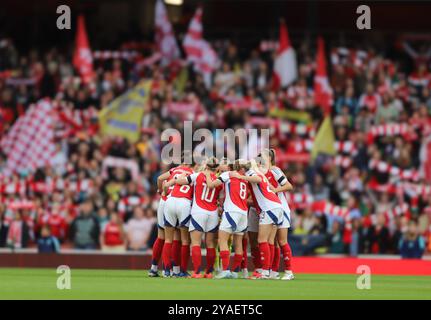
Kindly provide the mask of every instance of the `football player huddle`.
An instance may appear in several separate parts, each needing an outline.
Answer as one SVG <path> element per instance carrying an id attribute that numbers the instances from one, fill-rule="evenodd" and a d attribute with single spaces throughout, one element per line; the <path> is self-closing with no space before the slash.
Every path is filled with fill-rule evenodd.
<path id="1" fill-rule="evenodd" d="M 286 193 L 292 190 L 292 186 L 281 169 L 275 166 L 276 155 L 274 149 L 265 149 L 255 159 L 249 160 L 239 159 L 231 162 L 224 158 L 219 161 L 213 156 L 199 165 L 185 163 L 183 156 L 181 164 L 160 175 L 157 182 L 161 197 L 158 209 L 158 236 L 153 247 L 152 264 L 148 276 L 157 277 L 159 260 L 162 259 L 163 269 L 163 277 L 178 277 L 232 279 L 241 277 L 252 279 L 273 279 L 290 280 L 294 279 L 291 267 L 292 253 L 287 240 L 290 223 L 290 213 Z M 248 262 L 248 245 L 249 245 L 255 271 L 250 276 L 247 268 Z M 202 240 L 206 250 L 206 269 L 201 274 L 202 260 Z M 214 275 L 214 268 L 217 257 L 217 248 L 219 253 L 220 266 L 218 274 Z M 279 275 L 281 255 L 284 262 L 284 276 Z M 187 273 L 191 253 L 193 274 Z M 231 246 L 234 251 L 231 255 Z"/>

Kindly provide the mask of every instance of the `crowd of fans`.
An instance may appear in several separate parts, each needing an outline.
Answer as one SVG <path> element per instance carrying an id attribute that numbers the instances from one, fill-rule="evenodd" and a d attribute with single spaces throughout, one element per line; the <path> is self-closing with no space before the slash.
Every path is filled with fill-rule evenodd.
<path id="1" fill-rule="evenodd" d="M 96 77 L 90 85 L 82 85 L 71 63 L 71 52 L 62 52 L 59 48 L 43 51 L 18 52 L 10 39 L 0 46 L 0 135 L 5 135 L 19 116 L 23 114 L 29 105 L 44 97 L 50 97 L 82 115 L 80 126 L 57 138 L 58 152 L 54 167 L 39 168 L 36 172 L 20 172 L 11 177 L 2 177 L 0 213 L 0 247 L 11 246 L 17 248 L 37 245 L 42 252 L 59 251 L 59 246 L 83 249 L 101 249 L 107 251 L 150 250 L 155 236 L 158 198 L 155 179 L 169 167 L 160 161 L 160 132 L 167 128 L 182 129 L 183 119 L 192 119 L 194 128 L 247 128 L 257 118 L 276 119 L 317 129 L 323 118 L 322 109 L 313 102 L 314 44 L 305 42 L 297 48 L 299 78 L 287 88 L 274 89 L 271 79 L 274 51 L 264 51 L 258 48 L 239 54 L 237 45 L 229 42 L 218 43 L 216 48 L 222 63 L 213 74 L 211 86 L 207 86 L 202 76 L 193 72 L 192 67 L 162 66 L 158 63 L 143 64 L 136 60 L 119 58 L 94 59 Z M 431 248 L 431 194 L 419 196 L 389 186 L 403 185 L 400 176 L 369 167 L 370 160 L 383 160 L 403 170 L 421 168 L 420 151 L 427 127 L 431 125 L 431 90 L 430 60 L 426 54 L 410 47 L 393 59 L 373 50 L 342 50 L 337 47 L 327 48 L 329 80 L 333 89 L 334 101 L 331 114 L 336 142 L 350 142 L 355 148 L 338 153 L 351 159 L 350 165 L 340 165 L 324 155 L 313 162 L 298 156 L 310 151 L 297 151 L 301 142 L 314 137 L 300 132 L 272 130 L 271 145 L 277 152 L 279 166 L 284 170 L 295 188 L 292 196 L 293 224 L 290 239 L 294 255 L 329 252 L 355 255 L 363 253 L 400 254 L 406 257 L 418 257 Z M 132 144 L 121 138 L 106 138 L 99 135 L 94 111 L 103 109 L 116 97 L 134 86 L 141 79 L 153 79 L 151 97 L 145 111 L 140 140 Z M 46 182 L 60 179 L 76 188 L 49 192 L 29 188 L 24 194 L 6 187 L 8 183 Z M 401 135 L 376 136 L 371 142 L 368 134 L 373 126 L 404 123 L 414 128 Z M 111 167 L 106 175 L 102 174 L 103 161 L 108 156 L 132 160 L 140 167 L 137 179 L 124 167 Z M 323 201 L 348 210 L 347 220 L 315 209 L 314 201 Z M 170 103 L 199 104 L 199 112 L 171 112 Z M 7 204 L 22 199 L 32 201 L 32 207 L 15 209 Z M 409 208 L 394 216 L 387 213 L 404 204 Z M 2 153 L 0 161 L 0 175 L 8 157 Z M 149 56 L 154 52 L 146 46 L 140 53 Z M 427 185 L 423 179 L 411 183 Z"/>

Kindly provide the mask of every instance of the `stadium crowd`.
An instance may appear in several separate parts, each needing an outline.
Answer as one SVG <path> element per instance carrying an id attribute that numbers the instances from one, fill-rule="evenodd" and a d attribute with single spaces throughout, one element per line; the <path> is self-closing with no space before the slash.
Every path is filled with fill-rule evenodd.
<path id="1" fill-rule="evenodd" d="M 183 120 L 193 120 L 194 128 L 219 128 L 270 127 L 272 133 L 270 143 L 277 152 L 279 163 L 294 187 L 291 197 L 293 227 L 289 238 L 294 256 L 318 253 L 373 254 L 401 254 L 405 257 L 421 257 L 425 251 L 431 251 L 431 194 L 426 181 L 410 173 L 421 169 L 421 147 L 431 125 L 431 80 L 429 55 L 408 46 L 409 50 L 389 57 L 373 48 L 362 51 L 333 46 L 328 50 L 330 82 L 333 92 L 333 104 L 331 116 L 337 143 L 337 162 L 333 157 L 319 156 L 314 162 L 309 159 L 310 144 L 323 117 L 322 109 L 314 104 L 313 91 L 314 65 L 314 45 L 305 41 L 297 48 L 298 80 L 287 88 L 273 90 L 272 75 L 274 51 L 258 48 L 243 53 L 231 42 L 220 42 L 215 46 L 222 64 L 213 74 L 211 86 L 207 86 L 203 77 L 189 68 L 178 66 L 163 66 L 159 63 L 142 63 L 139 58 L 109 57 L 94 59 L 96 78 L 88 85 L 84 85 L 76 74 L 69 53 L 56 48 L 46 51 L 17 52 L 11 40 L 4 40 L 0 48 L 0 134 L 4 137 L 19 116 L 24 114 L 29 105 L 46 96 L 63 105 L 75 116 L 76 123 L 58 123 L 57 152 L 53 166 L 41 168 L 34 172 L 19 172 L 8 178 L 1 174 L 0 189 L 2 200 L 0 206 L 0 247 L 11 246 L 18 248 L 38 245 L 40 251 L 58 251 L 55 238 L 65 247 L 111 251 L 150 250 L 157 233 L 156 212 L 159 198 L 156 181 L 158 176 L 169 168 L 160 161 L 160 132 L 167 128 L 182 128 Z M 108 138 L 98 135 L 97 111 L 145 77 L 152 80 L 151 96 L 143 119 L 141 137 L 137 143 L 132 144 L 121 138 Z M 139 172 L 136 178 L 128 166 L 114 166 L 106 170 L 104 160 L 109 156 L 116 159 L 122 158 L 138 165 Z M 43 185 L 60 180 L 63 187 L 48 191 Z M 147 57 L 153 54 L 151 47 L 136 50 Z M 0 160 L 0 174 L 5 166 L 7 154 L 2 153 Z M 393 125 L 398 134 L 385 134 Z M 398 167 L 398 172 L 389 171 L 388 167 Z M 291 130 L 282 130 L 287 124 Z"/>

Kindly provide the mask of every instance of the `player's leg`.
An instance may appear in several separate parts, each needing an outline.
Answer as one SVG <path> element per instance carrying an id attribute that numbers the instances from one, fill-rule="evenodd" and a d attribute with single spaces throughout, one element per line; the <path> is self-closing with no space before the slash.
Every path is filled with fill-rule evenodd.
<path id="1" fill-rule="evenodd" d="M 180 277 L 188 277 L 191 275 L 187 272 L 189 263 L 190 255 L 190 233 L 189 228 L 191 217 L 191 207 L 189 202 L 186 199 L 181 207 L 180 220 L 181 244 L 181 249 L 180 254 L 181 252 Z"/>
<path id="2" fill-rule="evenodd" d="M 172 251 L 172 247 L 174 236 L 175 229 L 178 223 L 175 204 L 175 198 L 169 198 L 165 204 L 164 216 L 165 234 L 165 240 L 162 253 L 163 266 L 164 270 L 163 277 L 170 277 L 171 263 Z"/>
<path id="3" fill-rule="evenodd" d="M 230 261 L 230 256 L 229 241 L 231 234 L 230 232 L 226 231 L 225 232 L 222 228 L 223 219 L 218 233 L 218 242 L 220 253 L 220 257 L 222 266 L 222 270 L 217 276 L 218 279 L 230 278 L 231 274 L 229 269 Z"/>
<path id="4" fill-rule="evenodd" d="M 163 274 L 164 277 L 169 277 L 170 275 L 171 268 L 172 246 L 175 229 L 176 228 L 165 226 L 165 241 L 163 247 L 162 256 L 164 273 Z"/>
<path id="5" fill-rule="evenodd" d="M 250 206 L 248 216 L 248 234 L 252 259 L 254 267 L 254 271 L 252 276 L 254 277 L 261 273 L 262 269 L 262 266 L 258 241 L 259 216 L 255 208 L 251 207 Z"/>
<path id="6" fill-rule="evenodd" d="M 203 278 L 203 275 L 200 273 L 202 261 L 201 246 L 201 241 L 203 232 L 196 230 L 194 230 L 190 232 L 190 233 L 192 252 L 192 257 L 193 271 L 192 278 Z"/>
<path id="7" fill-rule="evenodd" d="M 241 264 L 241 268 L 243 273 L 243 277 L 246 278 L 248 277 L 248 238 L 248 233 L 246 232 L 245 231 L 242 242 L 243 252 L 243 256 Z"/>
<path id="8" fill-rule="evenodd" d="M 214 266 L 216 258 L 216 250 L 218 226 L 219 220 L 217 211 L 206 214 L 208 215 L 205 228 L 206 234 L 205 239 L 206 237 L 206 253 L 207 267 L 205 273 L 205 278 L 212 278 L 212 274 L 214 270 Z"/>
<path id="9" fill-rule="evenodd" d="M 160 199 L 159 205 L 157 211 L 158 235 L 153 245 L 152 252 L 151 267 L 149 273 L 149 277 L 158 277 L 158 265 L 161 257 L 164 244 L 165 240 L 164 223 L 164 210 L 166 201 Z"/>
<path id="10" fill-rule="evenodd" d="M 152 252 L 151 269 L 150 267 L 149 276 L 152 277 L 158 277 L 158 266 L 160 259 L 162 255 L 162 252 L 165 240 L 165 234 L 164 229 L 163 229 L 159 227 L 158 230 L 158 235 L 153 245 Z"/>
<path id="11" fill-rule="evenodd" d="M 187 227 L 182 227 L 180 228 L 181 238 L 181 255 L 180 262 L 181 260 L 180 267 L 180 276 L 185 277 L 189 277 L 188 271 L 188 267 L 190 256 L 190 235 L 189 228 Z"/>
<path id="12" fill-rule="evenodd" d="M 283 256 L 285 274 L 282 278 L 282 280 L 293 280 L 294 276 L 292 270 L 292 252 L 290 246 L 288 242 L 288 228 L 280 228 L 277 233 L 277 237 L 278 243 L 280 247 L 280 250 Z"/>
<path id="13" fill-rule="evenodd" d="M 273 270 L 273 265 L 275 254 L 275 243 L 277 232 L 277 227 L 275 226 L 274 225 L 270 235 L 268 245 L 269 243 L 270 253 L 270 278 L 273 279 L 278 279 L 278 272 L 275 270 Z"/>
<path id="14" fill-rule="evenodd" d="M 262 269 L 262 265 L 260 255 L 260 253 L 258 241 L 258 232 L 254 232 L 250 231 L 249 230 L 248 235 L 250 245 L 250 249 L 254 268 L 253 276 L 256 276 L 257 273 L 261 273 Z"/>
<path id="15" fill-rule="evenodd" d="M 195 214 L 192 213 L 190 221 L 189 229 L 190 233 L 192 258 L 193 270 L 192 278 L 203 278 L 203 276 L 200 272 L 201 270 L 202 260 L 201 245 L 202 235 L 204 232 L 203 226 L 205 223 L 205 219 L 204 215 L 199 213 Z"/>
<path id="16" fill-rule="evenodd" d="M 241 264 L 243 256 L 243 246 L 242 242 L 243 238 L 243 234 L 241 233 L 237 233 L 233 235 L 233 244 L 235 249 L 234 252 L 233 262 L 231 270 L 232 272 L 232 277 L 234 278 L 238 278 L 238 272 L 239 272 L 241 268 Z"/>
<path id="17" fill-rule="evenodd" d="M 270 215 L 267 214 L 267 212 L 261 212 L 259 220 L 259 224 L 258 239 L 260 253 L 262 261 L 262 274 L 260 278 L 266 279 L 269 278 L 269 271 L 271 266 L 269 242 L 273 229 L 274 222 Z"/>
<path id="18" fill-rule="evenodd" d="M 271 268 L 272 278 L 277 279 L 279 279 L 280 258 L 280 256 L 281 252 L 280 247 L 277 241 L 275 241 L 274 246 L 274 254 Z"/>
<path id="19" fill-rule="evenodd" d="M 181 237 L 181 233 L 180 228 L 176 228 L 174 232 L 173 242 L 172 249 L 172 266 L 173 272 L 172 272 L 174 276 L 179 276 L 180 272 L 181 256 L 181 242 L 182 244 Z"/>
<path id="20" fill-rule="evenodd" d="M 213 232 L 206 232 L 205 236 L 206 248 L 206 258 L 207 266 L 206 268 L 204 277 L 207 278 L 212 278 L 212 274 L 214 270 L 214 266 L 216 255 L 216 251 L 215 246 L 216 248 L 215 237 L 215 233 Z"/>

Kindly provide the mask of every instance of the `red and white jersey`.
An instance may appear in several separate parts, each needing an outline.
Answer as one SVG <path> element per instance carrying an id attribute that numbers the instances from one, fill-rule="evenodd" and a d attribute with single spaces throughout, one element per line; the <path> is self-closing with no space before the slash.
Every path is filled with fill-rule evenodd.
<path id="1" fill-rule="evenodd" d="M 359 106 L 368 108 L 369 111 L 373 113 L 376 112 L 377 108 L 380 104 L 381 103 L 381 99 L 379 95 L 377 94 L 362 94 L 360 97 L 359 102 Z"/>
<path id="2" fill-rule="evenodd" d="M 249 186 L 248 182 L 242 180 L 237 178 L 231 178 L 229 172 L 225 172 L 220 175 L 218 179 L 224 183 L 225 194 L 225 198 L 223 208 L 225 212 L 237 212 L 246 215 L 248 211 L 247 200 L 249 192 Z"/>
<path id="3" fill-rule="evenodd" d="M 187 177 L 189 184 L 193 185 L 194 193 L 192 208 L 192 210 L 214 211 L 217 210 L 217 201 L 219 197 L 222 186 L 216 187 L 218 188 L 209 189 L 206 183 L 206 175 L 202 172 L 197 173 L 193 173 Z M 212 180 L 216 179 L 216 175 L 213 173 L 210 174 Z"/>
<path id="4" fill-rule="evenodd" d="M 261 182 L 257 183 L 251 183 L 252 191 L 256 199 L 258 205 L 262 211 L 268 211 L 279 208 L 282 208 L 281 202 L 277 195 L 270 189 L 268 179 L 262 174 L 257 174 L 254 170 L 250 170 L 246 172 L 246 176 L 258 176 L 261 178 Z"/>
<path id="5" fill-rule="evenodd" d="M 193 196 L 193 189 L 191 185 L 179 185 L 175 184 L 172 190 L 168 196 L 168 197 L 181 198 L 185 198 L 191 200 L 192 200 Z M 194 172 L 191 168 L 184 166 L 179 166 L 170 170 L 172 180 L 173 179 L 183 174 L 190 175 L 194 173 Z"/>
<path id="6" fill-rule="evenodd" d="M 277 167 L 272 167 L 271 169 L 267 171 L 265 175 L 271 185 L 275 188 L 279 187 L 280 186 L 284 186 L 288 181 L 285 175 L 282 170 Z M 288 214 L 290 213 L 290 209 L 288 204 L 286 192 L 278 192 L 277 195 L 281 202 L 284 211 Z"/>

